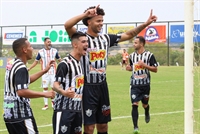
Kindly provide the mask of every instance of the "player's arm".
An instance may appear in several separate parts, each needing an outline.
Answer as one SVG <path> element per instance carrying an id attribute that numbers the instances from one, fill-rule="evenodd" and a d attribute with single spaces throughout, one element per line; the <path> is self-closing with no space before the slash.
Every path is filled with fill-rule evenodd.
<path id="1" fill-rule="evenodd" d="M 62 95 L 70 98 L 73 98 L 75 94 L 75 92 L 71 90 L 72 88 L 71 86 L 68 90 L 64 90 L 63 87 L 65 87 L 65 79 L 68 72 L 68 68 L 66 64 L 63 62 L 61 62 L 58 66 L 56 71 L 55 80 L 53 86 L 53 90 Z"/>
<path id="2" fill-rule="evenodd" d="M 132 71 L 133 69 L 132 68 L 133 64 L 130 58 L 129 59 L 129 65 L 126 66 L 126 70 L 128 71 Z"/>
<path id="3" fill-rule="evenodd" d="M 121 35 L 121 39 L 118 41 L 120 42 L 124 41 L 129 40 L 134 37 L 142 31 L 142 30 L 153 22 L 155 22 L 157 19 L 158 18 L 154 15 L 152 15 L 153 10 L 151 10 L 150 15 L 147 21 L 146 22 L 142 24 L 137 27 L 133 28 L 134 29 L 129 30 Z"/>
<path id="4" fill-rule="evenodd" d="M 55 97 L 55 93 L 53 91 L 45 92 L 39 92 L 33 91 L 29 89 L 28 88 L 28 78 L 29 80 L 28 72 L 26 68 L 22 68 L 18 70 L 17 69 L 17 73 L 16 71 L 14 82 L 16 86 L 17 90 L 17 92 L 18 96 L 28 98 L 38 98 L 40 97 L 53 98 Z"/>
<path id="5" fill-rule="evenodd" d="M 35 60 L 28 69 L 29 72 L 32 68 L 33 68 L 39 63 L 37 62 L 39 61 Z"/>
<path id="6" fill-rule="evenodd" d="M 156 60 L 153 54 L 152 55 L 150 58 L 150 62 L 149 60 L 150 64 L 150 65 L 145 64 L 143 61 L 139 61 L 138 64 L 144 67 L 149 70 L 149 71 L 154 72 L 156 73 L 158 69 L 157 68 L 158 65 Z"/>
<path id="7" fill-rule="evenodd" d="M 59 52 L 57 50 L 55 57 L 60 63 L 62 60 L 61 56 L 57 53 Z"/>
<path id="8" fill-rule="evenodd" d="M 72 18 L 65 22 L 64 26 L 66 31 L 67 31 L 67 32 L 70 38 L 76 31 L 76 28 L 74 27 L 77 23 L 83 19 L 88 17 L 92 17 L 97 15 L 96 12 L 96 8 L 97 8 L 100 6 L 98 5 L 97 7 L 93 9 L 87 10 L 86 12 Z"/>
<path id="9" fill-rule="evenodd" d="M 55 96 L 55 92 L 51 90 L 52 91 L 45 92 L 41 92 L 33 91 L 29 89 L 21 89 L 17 91 L 18 96 L 28 98 L 38 98 L 42 97 L 49 98 L 53 99 Z"/>
<path id="10" fill-rule="evenodd" d="M 56 63 L 55 62 L 54 60 L 51 60 L 47 65 L 45 69 L 40 71 L 36 73 L 31 75 L 30 78 L 30 83 L 34 82 L 36 80 L 42 76 L 43 74 L 47 73 L 51 66 L 52 66 Z"/>

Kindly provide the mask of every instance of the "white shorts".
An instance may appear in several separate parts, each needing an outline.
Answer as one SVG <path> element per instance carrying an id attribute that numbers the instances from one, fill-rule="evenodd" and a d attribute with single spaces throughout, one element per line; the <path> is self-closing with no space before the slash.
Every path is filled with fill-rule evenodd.
<path id="1" fill-rule="evenodd" d="M 50 85 L 52 89 L 53 86 L 54 80 L 55 79 L 55 75 L 53 74 L 44 74 L 42 77 L 42 87 L 44 88 L 48 88 L 49 84 Z"/>

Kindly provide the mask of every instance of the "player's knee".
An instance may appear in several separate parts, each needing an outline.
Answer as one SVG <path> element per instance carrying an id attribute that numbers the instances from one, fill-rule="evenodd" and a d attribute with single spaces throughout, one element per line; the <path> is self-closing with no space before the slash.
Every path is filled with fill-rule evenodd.
<path id="1" fill-rule="evenodd" d="M 97 131 L 100 132 L 107 132 L 108 128 L 108 127 L 107 123 L 103 124 L 97 124 Z"/>
<path id="2" fill-rule="evenodd" d="M 92 134 L 94 130 L 95 126 L 94 124 L 90 125 L 84 125 L 84 133 L 87 134 Z"/>

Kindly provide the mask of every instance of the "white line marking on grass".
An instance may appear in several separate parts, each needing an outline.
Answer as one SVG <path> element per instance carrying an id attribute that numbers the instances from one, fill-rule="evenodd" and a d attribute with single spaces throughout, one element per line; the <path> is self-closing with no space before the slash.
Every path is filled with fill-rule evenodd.
<path id="1" fill-rule="evenodd" d="M 158 113 L 150 114 L 151 116 L 162 115 L 175 114 L 180 113 L 184 113 L 184 111 L 173 111 L 175 112 L 170 112 Z M 131 116 L 122 116 L 118 117 L 113 117 L 112 120 L 120 119 L 131 118 Z M 38 126 L 38 128 L 49 127 L 53 126 L 51 125 L 53 124 L 46 124 L 48 125 L 44 125 Z M 0 132 L 8 131 L 7 130 L 7 129 L 1 129 Z M 200 109 L 196 109 L 198 110 L 194 110 L 194 112 L 200 111 Z M 144 116 L 144 114 L 142 115 L 138 115 L 140 116 Z"/>

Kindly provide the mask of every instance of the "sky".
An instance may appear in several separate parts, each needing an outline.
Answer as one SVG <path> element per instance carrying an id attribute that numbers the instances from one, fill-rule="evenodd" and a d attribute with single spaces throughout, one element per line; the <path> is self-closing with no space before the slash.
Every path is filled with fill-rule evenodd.
<path id="1" fill-rule="evenodd" d="M 104 9 L 105 13 L 104 22 L 107 23 L 114 23 L 137 22 L 144 22 L 148 19 L 151 9 L 153 9 L 153 14 L 157 16 L 159 21 L 184 21 L 184 0 L 53 0 L 55 1 L 49 0 L 0 0 L 0 26 L 26 25 L 33 25 L 56 24 L 64 24 L 66 20 L 70 19 L 70 18 L 80 14 L 86 9 L 90 6 L 95 6 L 100 4 L 100 7 Z M 194 0 L 194 19 L 200 20 L 200 0 Z"/>

